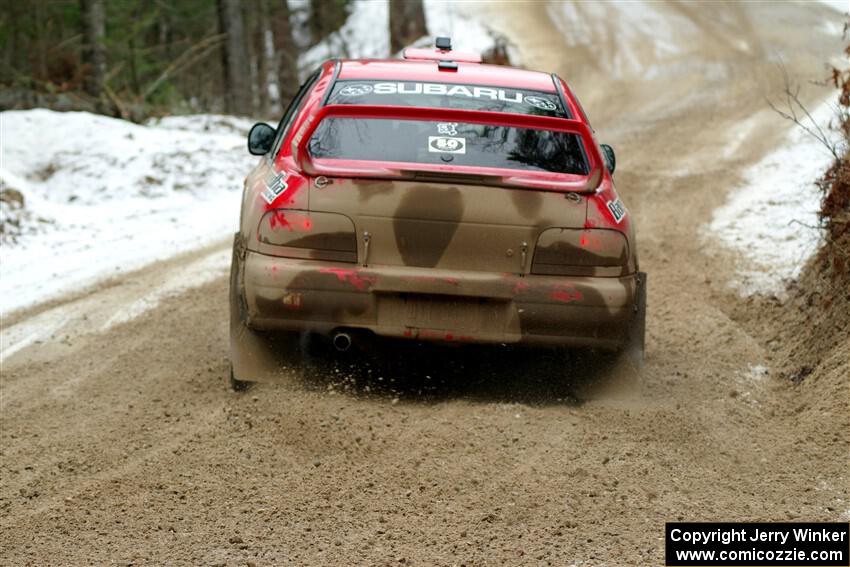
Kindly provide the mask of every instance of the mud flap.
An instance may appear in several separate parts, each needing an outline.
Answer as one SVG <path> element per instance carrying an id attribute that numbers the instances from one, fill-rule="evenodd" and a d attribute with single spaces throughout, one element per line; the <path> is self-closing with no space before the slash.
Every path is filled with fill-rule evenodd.
<path id="1" fill-rule="evenodd" d="M 643 366 L 645 349 L 646 302 L 647 282 L 647 274 L 639 271 L 638 275 L 634 307 L 635 312 L 628 329 L 627 342 L 622 354 L 628 363 L 636 370 L 641 370 Z"/>
<path id="2" fill-rule="evenodd" d="M 282 338 L 260 333 L 249 328 L 247 324 L 248 314 L 243 292 L 244 268 L 240 235 L 236 233 L 234 240 L 230 279 L 229 299 L 230 307 L 230 330 L 231 386 L 236 390 L 243 390 L 252 382 L 280 381 L 281 369 L 281 355 L 285 354 L 286 341 L 281 341 Z"/>

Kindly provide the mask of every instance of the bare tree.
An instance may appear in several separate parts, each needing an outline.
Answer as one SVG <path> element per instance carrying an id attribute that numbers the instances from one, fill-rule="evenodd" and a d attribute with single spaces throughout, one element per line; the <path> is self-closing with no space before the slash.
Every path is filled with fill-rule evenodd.
<path id="1" fill-rule="evenodd" d="M 422 0 L 390 0 L 390 16 L 389 20 L 391 52 L 395 53 L 428 33 L 425 18 Z"/>
<path id="2" fill-rule="evenodd" d="M 255 110 L 260 114 L 267 114 L 270 108 L 269 93 L 269 77 L 270 67 L 269 62 L 270 56 L 267 42 L 270 33 L 269 12 L 266 0 L 252 0 L 252 16 L 251 20 L 252 26 L 250 47 L 252 51 L 252 67 L 257 71 L 254 79 L 255 89 Z"/>
<path id="3" fill-rule="evenodd" d="M 783 118 L 792 122 L 827 148 L 836 160 L 840 160 L 843 155 L 838 141 L 831 139 L 818 122 L 813 117 L 808 109 L 799 98 L 800 86 L 792 81 L 784 64 L 780 63 L 778 66 L 783 76 L 784 86 L 783 93 L 784 103 L 777 104 L 768 98 L 767 102 L 771 109 Z"/>
<path id="4" fill-rule="evenodd" d="M 248 69 L 250 64 L 247 54 L 241 5 L 240 0 L 218 0 L 218 8 L 220 31 L 227 35 L 222 52 L 223 60 L 225 95 L 225 105 L 228 112 L 236 114 L 247 115 L 251 113 L 251 85 L 249 81 Z"/>
<path id="5" fill-rule="evenodd" d="M 106 62 L 104 41 L 105 33 L 105 16 L 103 0 L 81 0 L 81 11 L 84 42 L 83 49 L 83 60 L 91 69 L 85 78 L 84 87 L 87 93 L 99 99 L 103 91 L 106 68 Z"/>
<path id="6" fill-rule="evenodd" d="M 318 43 L 332 33 L 338 30 L 345 22 L 348 16 L 348 0 L 310 0 L 309 5 L 309 16 L 308 23 L 312 44 Z"/>

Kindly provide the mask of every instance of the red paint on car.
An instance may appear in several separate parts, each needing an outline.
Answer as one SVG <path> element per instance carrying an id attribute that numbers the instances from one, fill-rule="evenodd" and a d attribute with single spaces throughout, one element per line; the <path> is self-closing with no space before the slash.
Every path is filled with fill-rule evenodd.
<path id="1" fill-rule="evenodd" d="M 337 268 L 324 268 L 320 270 L 320 273 L 334 274 L 340 282 L 352 284 L 357 290 L 365 290 L 376 282 L 377 278 L 373 276 L 361 275 L 355 270 L 351 269 Z"/>
<path id="2" fill-rule="evenodd" d="M 552 290 L 550 297 L 553 300 L 566 303 L 577 301 L 581 301 L 583 298 L 583 294 L 578 290 L 570 286 L 562 286 Z"/>
<path id="3" fill-rule="evenodd" d="M 530 287 L 528 283 L 522 280 L 518 280 L 515 285 L 513 289 L 513 295 L 517 295 L 524 291 Z"/>

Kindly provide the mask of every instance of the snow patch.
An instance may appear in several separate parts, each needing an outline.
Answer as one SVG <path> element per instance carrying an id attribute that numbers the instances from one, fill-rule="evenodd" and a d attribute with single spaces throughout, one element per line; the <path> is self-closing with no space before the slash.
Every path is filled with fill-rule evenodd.
<path id="1" fill-rule="evenodd" d="M 846 0 L 819 0 L 820 3 L 829 6 L 835 10 L 843 14 L 850 12 L 850 1 Z"/>
<path id="2" fill-rule="evenodd" d="M 322 62 L 333 57 L 354 58 L 387 58 L 392 56 L 389 33 L 389 2 L 385 0 L 355 0 L 351 5 L 351 11 L 344 25 L 338 30 L 300 56 L 299 66 L 303 79 Z M 480 7 L 472 3 L 453 2 L 437 0 L 425 0 L 423 4 L 428 35 L 413 45 L 420 46 L 432 45 L 433 37 L 448 36 L 452 38 L 454 50 L 481 54 L 493 48 L 496 43 L 496 34 L 483 23 Z M 515 65 L 517 53 L 512 49 L 510 55 Z"/>
<path id="3" fill-rule="evenodd" d="M 495 33 L 483 23 L 480 8 L 473 3 L 453 2 L 434 0 L 425 0 L 424 9 L 428 31 L 427 45 L 432 45 L 435 37 L 446 36 L 452 38 L 452 49 L 457 51 L 483 54 L 494 46 L 495 38 Z M 519 64 L 512 51 L 511 60 L 513 65 Z"/>
<path id="4" fill-rule="evenodd" d="M 36 343 L 45 342 L 61 343 L 63 336 L 81 336 L 98 333 L 138 317 L 160 304 L 163 300 L 204 284 L 226 274 L 229 267 L 230 250 L 221 250 L 205 253 L 196 259 L 152 273 L 143 273 L 131 280 L 126 279 L 95 294 L 86 295 L 58 305 L 10 326 L 5 326 L 0 334 L 0 362 Z M 115 305 L 125 307 L 116 312 Z"/>
<path id="5" fill-rule="evenodd" d="M 748 365 L 748 370 L 744 373 L 744 377 L 750 381 L 761 381 L 769 375 L 769 368 L 766 366 L 758 364 L 754 365 Z"/>
<path id="6" fill-rule="evenodd" d="M 746 171 L 743 184 L 732 191 L 726 204 L 715 211 L 711 221 L 703 231 L 703 237 L 707 242 L 716 241 L 739 252 L 747 261 L 738 267 L 737 278 L 731 283 L 744 295 L 761 292 L 782 295 L 786 281 L 797 277 L 808 258 L 816 251 L 820 241 L 817 216 L 821 195 L 815 184 L 834 158 L 824 145 L 798 127 L 793 127 L 782 145 Z M 835 114 L 835 103 L 829 102 L 823 104 L 812 114 L 814 121 L 826 131 L 829 123 Z"/>
<path id="7" fill-rule="evenodd" d="M 357 0 L 351 3 L 351 11 L 344 25 L 337 31 L 331 34 L 299 57 L 299 67 L 303 76 L 309 75 L 319 64 L 332 57 L 354 58 L 385 58 L 389 56 L 390 47 L 389 30 L 389 3 L 385 0 L 368 1 L 364 0 Z"/>
<path id="8" fill-rule="evenodd" d="M 178 295 L 186 291 L 203 285 L 225 275 L 230 265 L 231 251 L 226 249 L 201 258 L 190 263 L 168 278 L 155 288 L 111 316 L 101 327 L 102 332 L 114 326 L 131 320 L 158 306 L 164 299 Z"/>
<path id="9" fill-rule="evenodd" d="M 250 119 L 228 115 L 206 114 L 202 115 L 186 115 L 151 118 L 144 125 L 158 129 L 174 130 L 184 132 L 208 133 L 213 134 L 235 134 L 244 140 L 255 121 Z"/>
<path id="10" fill-rule="evenodd" d="M 695 45 L 693 38 L 701 33 L 687 17 L 670 11 L 666 5 L 650 2 L 554 2 L 548 5 L 548 12 L 555 26 L 561 31 L 566 45 L 570 47 L 588 47 L 597 59 L 596 64 L 604 65 L 610 75 L 623 78 L 639 74 L 645 77 L 648 72 L 653 76 L 675 70 L 675 66 L 671 66 L 670 60 L 685 54 L 683 46 Z"/>
<path id="11" fill-rule="evenodd" d="M 32 192 L 27 181 L 3 168 L 0 159 L 0 244 L 11 245 L 17 243 L 19 239 L 44 232 L 55 221 L 45 214 L 38 215 L 34 209 L 44 208 L 38 205 L 39 200 Z"/>
<path id="12" fill-rule="evenodd" d="M 143 125 L 83 112 L 36 110 L 0 112 L 0 176 L 5 184 L 23 193 L 25 209 L 32 220 L 14 241 L 4 242 L 0 252 L 0 312 L 4 316 L 12 311 L 50 299 L 99 280 L 222 239 L 237 229 L 242 179 L 256 160 L 245 149 L 245 130 L 251 122 L 230 117 L 204 115 L 166 118 Z"/>

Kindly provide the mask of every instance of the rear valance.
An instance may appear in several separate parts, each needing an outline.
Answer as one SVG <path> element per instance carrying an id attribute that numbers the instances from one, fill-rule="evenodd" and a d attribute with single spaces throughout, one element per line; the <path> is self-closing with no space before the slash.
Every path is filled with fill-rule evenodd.
<path id="1" fill-rule="evenodd" d="M 593 192 L 601 182 L 603 161 L 589 127 L 580 121 L 540 116 L 439 108 L 351 105 L 330 105 L 322 108 L 293 136 L 292 147 L 293 157 L 301 169 L 308 174 L 339 177 L 394 178 L 438 177 L 447 181 L 474 182 L 487 179 L 489 184 L 559 191 Z"/>

